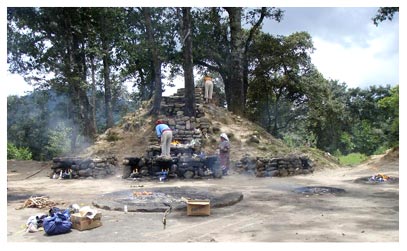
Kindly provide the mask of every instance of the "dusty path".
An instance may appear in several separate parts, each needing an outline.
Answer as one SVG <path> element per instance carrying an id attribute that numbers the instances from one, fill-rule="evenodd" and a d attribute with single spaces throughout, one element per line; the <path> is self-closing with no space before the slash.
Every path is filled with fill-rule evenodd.
<path id="1" fill-rule="evenodd" d="M 399 175 L 398 159 L 387 160 L 378 157 L 369 162 L 354 168 L 325 169 L 311 175 L 280 178 L 263 178 L 234 174 L 220 179 L 187 181 L 173 180 L 164 184 L 156 182 L 141 182 L 122 180 L 119 173 L 112 178 L 100 180 L 52 180 L 47 177 L 48 168 L 28 179 L 23 179 L 43 167 L 41 163 L 29 162 L 8 162 L 7 189 L 7 242 L 135 242 L 139 243 L 154 242 L 285 242 L 399 242 L 399 184 L 370 185 L 355 183 L 355 179 L 381 173 L 396 177 Z M 214 188 L 229 191 L 241 191 L 244 196 L 242 201 L 232 206 L 212 209 L 210 217 L 188 217 L 185 212 L 172 212 L 167 219 L 167 227 L 164 231 L 161 221 L 163 213 L 126 213 L 115 211 L 101 210 L 103 226 L 92 230 L 82 232 L 75 230 L 67 234 L 56 236 L 46 236 L 43 232 L 25 233 L 23 227 L 28 217 L 45 210 L 28 208 L 16 210 L 29 195 L 47 195 L 54 201 L 66 203 L 62 207 L 75 203 L 82 205 L 91 205 L 93 199 L 101 194 L 132 188 L 141 185 L 146 188 L 160 186 L 190 186 L 210 189 Z M 301 186 L 328 186 L 346 189 L 346 193 L 342 195 L 314 195 L 306 196 L 292 191 Z"/>

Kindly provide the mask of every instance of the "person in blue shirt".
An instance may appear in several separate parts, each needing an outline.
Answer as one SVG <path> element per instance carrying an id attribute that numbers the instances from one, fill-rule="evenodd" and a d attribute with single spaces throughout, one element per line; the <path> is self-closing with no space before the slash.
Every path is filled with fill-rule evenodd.
<path id="1" fill-rule="evenodd" d="M 156 122 L 156 126 L 155 128 L 157 136 L 160 140 L 161 144 L 161 156 L 167 157 L 171 157 L 170 154 L 170 149 L 173 136 L 172 131 L 169 126 L 162 121 L 161 120 L 157 120 Z"/>

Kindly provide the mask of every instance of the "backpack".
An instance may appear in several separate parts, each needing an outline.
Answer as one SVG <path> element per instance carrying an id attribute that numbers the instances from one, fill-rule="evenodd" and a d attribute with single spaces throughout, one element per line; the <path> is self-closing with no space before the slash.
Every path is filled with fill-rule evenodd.
<path id="1" fill-rule="evenodd" d="M 70 231 L 72 227 L 72 223 L 70 220 L 70 212 L 68 208 L 64 211 L 63 211 L 57 208 L 52 208 L 50 211 L 50 216 L 46 217 L 43 221 L 43 227 L 45 232 L 49 235 L 54 235 L 66 233 Z"/>

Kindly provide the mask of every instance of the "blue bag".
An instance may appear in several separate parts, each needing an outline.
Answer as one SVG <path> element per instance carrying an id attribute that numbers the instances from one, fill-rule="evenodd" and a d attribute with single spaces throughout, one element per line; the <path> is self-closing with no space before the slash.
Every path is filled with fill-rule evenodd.
<path id="1" fill-rule="evenodd" d="M 49 235 L 54 235 L 66 233 L 70 231 L 72 227 L 72 223 L 70 220 L 70 212 L 68 209 L 63 212 L 54 207 L 51 211 L 50 209 L 51 215 L 47 217 L 43 220 L 43 227 L 45 232 Z"/>

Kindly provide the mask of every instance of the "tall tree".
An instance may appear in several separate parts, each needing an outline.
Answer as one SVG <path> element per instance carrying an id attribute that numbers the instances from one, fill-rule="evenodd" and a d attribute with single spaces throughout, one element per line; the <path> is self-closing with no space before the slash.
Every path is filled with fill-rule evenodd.
<path id="1" fill-rule="evenodd" d="M 230 35 L 231 50 L 230 71 L 230 82 L 231 86 L 230 90 L 230 103 L 228 104 L 229 110 L 236 114 L 242 115 L 245 107 L 243 77 L 243 47 L 242 34 L 243 32 L 241 23 L 242 13 L 242 8 L 238 7 L 229 7 L 225 8 L 229 15 Z"/>
<path id="2" fill-rule="evenodd" d="M 151 7 L 143 7 L 142 10 L 144 17 L 146 31 L 147 39 L 149 46 L 149 48 L 153 65 L 154 78 L 153 83 L 154 81 L 154 87 L 153 102 L 151 110 L 150 109 L 149 114 L 159 114 L 162 96 L 161 68 L 161 62 L 158 51 L 158 46 L 155 40 L 154 35 L 151 16 Z"/>
<path id="3" fill-rule="evenodd" d="M 86 13 L 86 9 L 76 8 L 8 8 L 8 62 L 11 64 L 10 71 L 24 75 L 27 81 L 33 81 L 38 87 L 47 88 L 53 86 L 62 91 L 68 91 L 73 104 L 72 111 L 72 118 L 80 127 L 80 131 L 72 131 L 72 150 L 76 149 L 76 139 L 79 132 L 92 142 L 96 132 L 93 113 L 93 108 L 87 94 L 88 87 L 87 80 L 86 52 L 87 44 L 86 36 L 87 32 L 84 28 L 86 23 L 90 21 L 89 17 Z M 51 72 L 55 75 L 50 79 L 49 72 Z"/>
<path id="4" fill-rule="evenodd" d="M 192 43 L 191 17 L 191 8 L 187 7 L 182 7 L 182 36 L 181 40 L 183 47 L 183 66 L 184 70 L 185 92 L 185 112 L 184 110 L 186 116 L 195 116 L 195 91 L 193 70 Z"/>
<path id="5" fill-rule="evenodd" d="M 270 17 L 278 22 L 280 22 L 283 16 L 283 11 L 278 8 L 274 8 L 261 7 L 263 8 L 250 10 L 246 16 L 246 18 L 252 26 L 247 33 L 246 38 L 244 43 L 243 64 L 243 75 L 244 101 L 247 102 L 247 93 L 249 86 L 249 68 L 250 60 L 249 51 L 253 45 L 253 41 L 258 33 L 260 32 L 263 22 L 265 18 L 270 18 Z M 254 18 L 258 15 L 258 18 Z"/>
<path id="6" fill-rule="evenodd" d="M 281 18 L 282 13 L 279 9 L 269 8 L 244 9 L 242 8 L 206 8 L 195 11 L 194 20 L 196 24 L 194 28 L 194 60 L 195 64 L 202 67 L 203 71 L 207 70 L 218 73 L 222 78 L 225 88 L 226 98 L 228 109 L 238 114 L 243 114 L 246 100 L 247 86 L 245 82 L 247 78 L 249 64 L 246 60 L 246 54 L 251 46 L 256 33 L 260 30 L 261 25 L 265 18 Z M 242 28 L 243 18 L 246 22 L 244 27 L 250 27 L 248 32 Z"/>
<path id="7" fill-rule="evenodd" d="M 276 37 L 266 34 L 260 34 L 253 46 L 250 57 L 254 63 L 252 63 L 251 80 L 249 88 L 248 102 L 250 117 L 264 125 L 267 130 L 277 137 L 281 137 L 280 130 L 285 130 L 296 123 L 296 118 L 302 115 L 303 103 L 307 101 L 307 96 L 305 83 L 301 80 L 310 73 L 313 69 L 310 58 L 310 54 L 313 50 L 313 46 L 310 35 L 304 32 L 300 32 L 286 37 Z"/>

